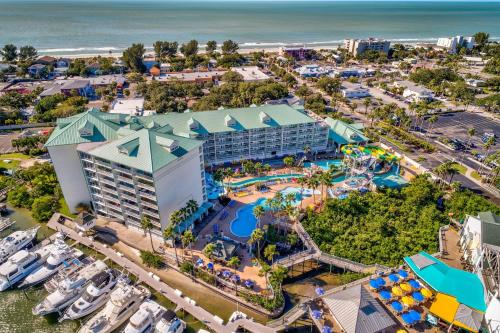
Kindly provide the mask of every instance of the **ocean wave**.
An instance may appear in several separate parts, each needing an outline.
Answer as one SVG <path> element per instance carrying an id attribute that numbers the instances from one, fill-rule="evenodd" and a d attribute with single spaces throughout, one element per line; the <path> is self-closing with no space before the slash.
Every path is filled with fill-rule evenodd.
<path id="1" fill-rule="evenodd" d="M 105 47 L 85 47 L 65 48 L 53 48 L 41 49 L 37 50 L 39 54 L 40 53 L 50 53 L 71 52 L 92 51 L 117 51 L 122 50 L 122 49 L 115 47 L 107 46 Z"/>

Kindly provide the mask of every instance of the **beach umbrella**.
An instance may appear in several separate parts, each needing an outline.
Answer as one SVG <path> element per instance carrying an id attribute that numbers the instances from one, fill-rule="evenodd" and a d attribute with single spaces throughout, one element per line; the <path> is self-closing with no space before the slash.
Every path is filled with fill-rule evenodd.
<path id="1" fill-rule="evenodd" d="M 378 289 L 380 287 L 377 281 L 378 280 L 370 280 L 369 284 L 371 288 L 372 287 L 374 289 Z"/>
<path id="2" fill-rule="evenodd" d="M 400 302 L 396 301 L 395 301 L 391 303 L 391 307 L 397 312 L 399 313 L 400 312 L 403 310 L 403 306 Z"/>
<path id="3" fill-rule="evenodd" d="M 413 279 L 410 279 L 408 282 L 408 283 L 411 287 L 415 289 L 419 289 L 421 286 L 419 282 Z"/>
<path id="4" fill-rule="evenodd" d="M 319 287 L 318 286 L 315 290 L 317 295 L 320 296 L 324 295 L 325 292 L 323 288 Z"/>
<path id="5" fill-rule="evenodd" d="M 223 277 L 225 278 L 229 278 L 231 276 L 231 272 L 230 272 L 226 270 L 222 272 Z"/>
<path id="6" fill-rule="evenodd" d="M 332 333 L 332 329 L 328 326 L 323 326 L 322 333 Z"/>
<path id="7" fill-rule="evenodd" d="M 395 274 L 390 274 L 388 278 L 389 278 L 389 280 L 393 283 L 397 283 L 399 281 L 399 277 Z"/>
<path id="8" fill-rule="evenodd" d="M 429 298 L 433 297 L 433 293 L 428 289 L 425 288 L 421 290 L 422 295 L 427 298 Z"/>
<path id="9" fill-rule="evenodd" d="M 401 296 L 403 295 L 403 291 L 402 290 L 399 286 L 396 286 L 391 289 L 392 293 L 396 296 Z"/>
<path id="10" fill-rule="evenodd" d="M 252 288 L 254 284 L 253 281 L 249 280 L 245 280 L 245 281 L 244 283 L 247 288 Z"/>
<path id="11" fill-rule="evenodd" d="M 400 269 L 402 270 L 399 270 L 398 274 L 401 278 L 405 279 L 409 276 L 408 272 L 405 272 L 407 271 Z"/>
<path id="12" fill-rule="evenodd" d="M 207 264 L 207 268 L 211 270 L 215 269 L 214 268 L 214 264 L 210 262 Z"/>
<path id="13" fill-rule="evenodd" d="M 376 280 L 376 281 L 380 288 L 381 287 L 386 285 L 386 281 L 381 277 L 378 277 Z"/>
<path id="14" fill-rule="evenodd" d="M 379 293 L 379 294 L 382 299 L 385 300 L 390 300 L 392 297 L 391 293 L 389 291 L 383 290 Z"/>
<path id="15" fill-rule="evenodd" d="M 403 296 L 401 300 L 404 305 L 408 307 L 413 305 L 415 302 L 413 298 L 408 296 Z"/>
<path id="16" fill-rule="evenodd" d="M 408 313 L 404 313 L 402 316 L 402 319 L 404 323 L 408 325 L 412 325 L 415 321 L 412 316 Z"/>
<path id="17" fill-rule="evenodd" d="M 239 275 L 235 275 L 237 274 L 233 275 L 232 274 L 231 279 L 232 281 L 236 282 L 240 281 L 240 279 Z"/>
<path id="18" fill-rule="evenodd" d="M 407 331 L 403 329 L 399 329 L 396 333 L 407 333 Z"/>
<path id="19" fill-rule="evenodd" d="M 421 302 L 424 301 L 425 298 L 424 297 L 422 294 L 423 293 L 418 292 L 414 292 L 412 295 L 412 296 L 417 302 Z"/>
<path id="20" fill-rule="evenodd" d="M 412 318 L 414 322 L 417 322 L 421 320 L 421 314 L 413 309 L 408 312 L 408 313 Z"/>
<path id="21" fill-rule="evenodd" d="M 200 257 L 196 262 L 196 263 L 198 266 L 202 266 L 204 263 L 204 262 Z"/>
<path id="22" fill-rule="evenodd" d="M 317 310 L 313 310 L 312 313 L 313 318 L 316 319 L 320 319 L 321 317 L 321 311 Z"/>
<path id="23" fill-rule="evenodd" d="M 412 291 L 412 287 L 407 283 L 403 283 L 399 285 L 401 289 L 405 292 L 409 292 Z"/>

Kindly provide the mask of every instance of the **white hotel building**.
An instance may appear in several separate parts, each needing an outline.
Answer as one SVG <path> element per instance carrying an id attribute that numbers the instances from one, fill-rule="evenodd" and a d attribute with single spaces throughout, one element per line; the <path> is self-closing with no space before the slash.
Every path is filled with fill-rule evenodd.
<path id="1" fill-rule="evenodd" d="M 95 109 L 70 117 L 58 120 L 56 127 L 46 144 L 54 165 L 65 199 L 73 212 L 80 203 L 90 204 L 99 216 L 118 221 L 132 227 L 140 228 L 141 216 L 147 216 L 154 224 L 153 233 L 159 236 L 169 222 L 170 215 L 186 205 L 188 201 L 195 200 L 200 207 L 196 215 L 203 215 L 211 205 L 207 200 L 204 169 L 208 166 L 247 159 L 268 159 L 302 152 L 307 145 L 313 152 L 326 151 L 328 143 L 329 128 L 327 124 L 313 120 L 301 110 L 285 105 L 269 105 L 259 107 L 188 113 L 173 113 L 140 117 L 118 114 L 103 113 Z"/>

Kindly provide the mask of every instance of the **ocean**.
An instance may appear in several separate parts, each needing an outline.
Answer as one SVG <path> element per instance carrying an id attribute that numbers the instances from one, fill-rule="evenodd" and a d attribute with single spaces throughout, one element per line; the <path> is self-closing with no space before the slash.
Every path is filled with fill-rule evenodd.
<path id="1" fill-rule="evenodd" d="M 412 43 L 419 42 L 435 42 L 439 36 L 469 35 L 479 31 L 488 31 L 493 39 L 500 39 L 500 2 L 459 2 L 449 1 L 437 2 L 415 1 L 267 1 L 133 0 L 122 1 L 114 0 L 0 0 L 0 44 L 33 45 L 39 50 L 39 54 L 90 54 L 112 52 L 119 52 L 133 43 L 140 42 L 150 49 L 155 40 L 164 40 L 184 42 L 193 39 L 199 40 L 201 45 L 208 40 L 224 41 L 229 38 L 238 42 L 242 48 L 273 48 L 288 44 L 319 46 L 337 45 L 345 38 L 381 37 L 396 42 Z"/>

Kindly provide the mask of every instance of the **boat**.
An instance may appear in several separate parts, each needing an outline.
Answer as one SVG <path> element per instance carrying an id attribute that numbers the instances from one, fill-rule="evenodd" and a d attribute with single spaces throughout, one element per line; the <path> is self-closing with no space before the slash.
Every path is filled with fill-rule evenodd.
<path id="1" fill-rule="evenodd" d="M 4 231 L 5 230 L 10 227 L 16 223 L 16 221 L 12 220 L 9 218 L 4 217 L 0 217 L 0 232 Z"/>
<path id="2" fill-rule="evenodd" d="M 36 236 L 39 227 L 35 227 L 27 230 L 21 231 L 16 231 L 11 234 L 0 241 L 0 265 L 7 261 L 8 258 L 15 253 L 31 244 Z"/>
<path id="3" fill-rule="evenodd" d="M 37 269 L 29 275 L 26 278 L 18 287 L 21 288 L 36 285 L 45 281 L 53 276 L 63 267 L 71 265 L 72 262 L 77 265 L 81 263 L 76 259 L 84 255 L 80 250 L 72 248 L 59 237 L 54 240 L 53 249 L 45 264 Z"/>
<path id="4" fill-rule="evenodd" d="M 133 314 L 123 332 L 126 333 L 149 333 L 154 332 L 155 327 L 156 323 L 160 321 L 163 315 L 166 311 L 166 309 L 157 303 L 151 300 L 145 300 L 140 306 L 138 311 L 134 314 Z"/>
<path id="5" fill-rule="evenodd" d="M 63 321 L 68 319 L 72 320 L 81 318 L 95 311 L 103 306 L 108 300 L 112 290 L 115 286 L 120 278 L 118 272 L 112 268 L 96 275 L 91 279 L 90 283 L 86 288 L 84 292 L 63 314 L 59 321 Z"/>
<path id="6" fill-rule="evenodd" d="M 143 300 L 151 295 L 148 289 L 140 285 L 136 286 L 125 283 L 120 283 L 117 287 L 111 294 L 110 298 L 103 309 L 81 327 L 78 333 L 108 333 L 114 331 L 119 327 L 138 310 Z"/>
<path id="7" fill-rule="evenodd" d="M 174 311 L 170 310 L 166 310 L 162 315 L 161 319 L 156 323 L 155 328 L 152 332 L 157 333 L 179 333 L 183 332 L 186 328 L 186 323 L 177 317 Z"/>
<path id="8" fill-rule="evenodd" d="M 247 315 L 244 313 L 240 311 L 237 311 L 233 312 L 229 319 L 229 322 L 233 322 L 240 319 L 247 319 Z"/>
<path id="9" fill-rule="evenodd" d="M 101 261 L 97 261 L 89 265 L 83 267 L 77 274 L 73 274 L 60 281 L 56 290 L 48 295 L 46 298 L 32 309 L 32 313 L 35 315 L 46 315 L 57 312 L 59 313 L 70 305 L 84 293 L 86 286 L 90 283 L 91 279 L 107 269 L 107 265 Z"/>
<path id="10" fill-rule="evenodd" d="M 35 251 L 20 250 L 9 258 L 5 263 L 0 266 L 0 291 L 5 291 L 23 279 L 33 271 L 42 265 L 47 259 L 50 253 L 48 248 L 45 247 Z"/>

